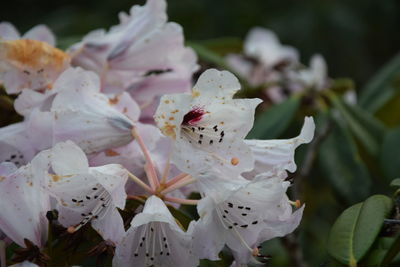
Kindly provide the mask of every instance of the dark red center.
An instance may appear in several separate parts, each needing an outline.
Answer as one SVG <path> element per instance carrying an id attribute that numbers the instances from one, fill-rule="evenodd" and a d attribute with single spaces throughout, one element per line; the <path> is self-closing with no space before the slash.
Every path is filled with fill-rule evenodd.
<path id="1" fill-rule="evenodd" d="M 203 109 L 195 107 L 196 108 L 194 108 L 186 114 L 184 116 L 182 124 L 190 125 L 194 125 L 196 122 L 200 121 L 202 117 L 205 113 Z"/>

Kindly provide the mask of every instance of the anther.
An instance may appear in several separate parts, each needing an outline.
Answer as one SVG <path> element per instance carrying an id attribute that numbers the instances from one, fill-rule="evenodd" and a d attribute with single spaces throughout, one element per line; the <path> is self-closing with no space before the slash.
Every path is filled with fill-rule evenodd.
<path id="1" fill-rule="evenodd" d="M 231 163 L 234 167 L 235 166 L 239 164 L 239 159 L 237 157 L 233 157 L 232 159 L 231 157 Z"/>

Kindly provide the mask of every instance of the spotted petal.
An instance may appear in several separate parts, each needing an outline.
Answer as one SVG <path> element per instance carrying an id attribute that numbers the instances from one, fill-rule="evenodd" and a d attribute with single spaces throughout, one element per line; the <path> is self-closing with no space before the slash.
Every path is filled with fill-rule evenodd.
<path id="1" fill-rule="evenodd" d="M 15 167 L 8 165 L 11 163 L 0 163 L 0 230 L 11 239 L 20 246 L 25 247 L 24 239 L 28 239 L 36 245 L 40 247 L 44 246 L 47 239 L 47 234 L 48 222 L 46 218 L 46 213 L 50 208 L 49 198 L 48 194 L 43 191 L 41 185 L 41 181 L 33 175 L 32 168 L 30 164 L 23 166 L 16 170 Z"/>
<path id="2" fill-rule="evenodd" d="M 120 216 L 116 207 L 123 209 L 125 205 L 126 194 L 124 188 L 127 178 L 127 172 L 119 165 L 113 164 L 92 168 L 88 168 L 86 156 L 80 148 L 71 142 L 58 143 L 53 149 L 41 152 L 38 156 L 50 159 L 51 170 L 55 173 L 47 173 L 48 183 L 46 186 L 50 193 L 58 200 L 59 212 L 59 220 L 61 224 L 67 227 L 74 226 L 78 229 L 90 221 L 93 227 L 102 235 L 104 239 L 109 239 L 117 243 L 123 235 L 124 231 L 122 218 L 115 218 Z"/>
<path id="3" fill-rule="evenodd" d="M 198 206 L 198 211 L 201 218 L 194 230 L 196 253 L 214 260 L 216 256 L 215 251 L 219 251 L 222 247 L 225 244 L 236 253 L 240 254 L 241 258 L 235 260 L 245 263 L 249 262 L 253 248 L 262 242 L 277 236 L 282 236 L 290 232 L 295 228 L 283 226 L 287 224 L 298 226 L 299 220 L 294 220 L 298 223 L 292 223 L 293 216 L 298 218 L 297 214 L 292 216 L 291 207 L 285 193 L 289 183 L 283 181 L 279 178 L 262 179 L 258 176 L 254 181 L 250 182 L 239 190 L 222 193 L 229 196 L 222 198 L 218 195 L 211 195 L 201 200 Z M 260 240 L 259 235 L 266 231 L 271 235 L 264 235 L 265 239 Z M 278 228 L 288 231 L 279 230 L 273 231 Z"/>
<path id="4" fill-rule="evenodd" d="M 191 174 L 196 175 L 199 171 L 199 167 L 205 164 L 211 169 L 217 166 L 222 167 L 236 175 L 246 170 L 251 170 L 253 166 L 253 159 L 250 150 L 243 141 L 253 124 L 255 107 L 260 103 L 260 99 L 232 99 L 233 95 L 240 89 L 240 84 L 234 75 L 226 71 L 221 72 L 211 68 L 202 74 L 192 91 L 192 95 L 184 94 L 169 95 L 162 97 L 159 108 L 156 113 L 155 118 L 158 126 L 164 134 L 176 139 L 173 161 L 180 169 Z"/>
<path id="5" fill-rule="evenodd" d="M 0 128 L 0 162 L 4 161 L 13 163 L 19 167 L 28 163 L 32 159 L 36 152 L 26 133 L 26 123 L 17 123 L 4 127 Z"/>
<path id="6" fill-rule="evenodd" d="M 123 267 L 134 266 L 167 266 L 171 267 L 178 266 L 197 266 L 199 261 L 192 251 L 191 238 L 190 234 L 184 232 L 177 224 L 175 220 L 160 198 L 153 196 L 147 199 L 143 212 L 137 215 L 133 219 L 125 237 L 117 247 L 115 252 L 115 256 L 113 260 L 113 266 L 119 266 Z"/>

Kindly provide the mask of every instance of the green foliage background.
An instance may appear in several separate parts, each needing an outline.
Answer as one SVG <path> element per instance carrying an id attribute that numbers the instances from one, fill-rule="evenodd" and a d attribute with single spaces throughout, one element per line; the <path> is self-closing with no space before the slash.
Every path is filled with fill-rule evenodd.
<path id="1" fill-rule="evenodd" d="M 316 121 L 318 142 L 299 148 L 297 157 L 299 170 L 308 174 L 296 173 L 292 199 L 298 198 L 307 204 L 303 221 L 296 234 L 285 239 L 267 242 L 263 249 L 266 254 L 272 255 L 270 266 L 336 266 L 353 263 L 343 251 L 347 249 L 350 242 L 354 243 L 355 259 L 362 266 L 377 266 L 391 255 L 395 257 L 400 248 L 397 228 L 382 222 L 384 218 L 398 219 L 397 195 L 391 200 L 382 196 L 368 197 L 374 194 L 383 194 L 391 198 L 396 189 L 389 187 L 390 182 L 400 174 L 400 127 L 400 95 L 399 90 L 400 56 L 395 57 L 400 47 L 400 2 L 395 0 L 380 1 L 376 0 L 313 0 L 309 1 L 289 0 L 274 1 L 268 0 L 170 0 L 168 8 L 170 20 L 180 23 L 184 28 L 186 38 L 192 46 L 200 45 L 202 62 L 218 63 L 222 54 L 239 50 L 241 41 L 249 29 L 255 25 L 269 28 L 276 32 L 284 44 L 292 45 L 299 50 L 303 63 L 307 63 L 313 53 L 322 53 L 328 64 L 330 78 L 348 77 L 353 80 L 359 96 L 358 106 L 347 106 L 340 98 L 338 91 L 332 90 L 313 97 L 315 103 L 311 107 L 305 103 L 304 96 L 294 96 L 285 102 L 258 115 L 256 127 L 250 136 L 262 138 L 284 138 L 297 136 L 304 115 L 313 115 Z M 10 21 L 23 32 L 40 23 L 47 24 L 57 35 L 60 47 L 65 48 L 91 30 L 116 24 L 118 11 L 126 11 L 134 4 L 141 4 L 145 1 L 111 1 L 87 0 L 31 1 L 13 0 L 0 8 L 0 21 Z M 19 119 L 13 113 L 8 99 L 0 98 L 0 125 L 4 126 Z M 344 236 L 334 236 L 346 231 L 351 225 L 356 225 L 361 232 Z M 336 219 L 347 208 L 367 199 L 368 200 L 347 210 L 335 225 L 334 230 L 328 243 L 329 233 Z M 204 262 L 204 266 L 224 266 L 222 262 L 213 264 Z M 340 87 L 340 80 L 333 84 Z M 304 169 L 311 157 L 311 164 Z M 378 220 L 372 225 L 371 218 Z M 233 37 L 224 40 L 220 37 Z M 373 238 L 366 241 L 365 236 Z M 300 253 L 299 258 L 293 253 Z"/>

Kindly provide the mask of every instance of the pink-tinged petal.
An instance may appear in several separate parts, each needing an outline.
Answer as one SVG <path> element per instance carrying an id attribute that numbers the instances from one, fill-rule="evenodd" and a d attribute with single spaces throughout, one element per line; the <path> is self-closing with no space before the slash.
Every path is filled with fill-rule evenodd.
<path id="1" fill-rule="evenodd" d="M 0 165 L 0 176 L 3 177 L 7 176 L 14 172 L 18 169 L 16 165 L 10 162 L 1 162 Z"/>
<path id="2" fill-rule="evenodd" d="M 109 32 L 99 32 L 91 33 L 81 42 L 73 46 L 70 50 L 74 66 L 80 66 L 95 71 L 101 76 L 102 84 L 102 90 L 107 93 L 120 93 L 124 91 L 128 91 L 141 107 L 152 107 L 149 114 L 143 114 L 142 119 L 151 119 L 155 109 L 154 104 L 159 96 L 165 93 L 188 91 L 191 86 L 192 73 L 197 70 L 196 55 L 192 49 L 184 47 L 184 40 L 181 26 L 175 23 L 167 23 L 166 4 L 165 0 L 148 0 L 144 6 L 133 6 L 129 15 L 125 13 L 120 13 L 121 23 L 111 28 Z"/>
<path id="3" fill-rule="evenodd" d="M 31 165 L 27 165 L 20 168 L 14 172 L 6 176 L 0 176 L 0 229 L 17 244 L 23 247 L 25 246 L 24 239 L 28 239 L 41 248 L 47 240 L 47 234 L 48 222 L 45 216 L 47 211 L 50 209 L 49 196 L 41 189 L 41 181 L 36 177 L 33 174 Z"/>
<path id="4" fill-rule="evenodd" d="M 51 101 L 53 100 L 54 92 L 46 90 L 44 93 L 32 90 L 23 90 L 21 94 L 17 98 L 14 102 L 14 108 L 20 115 L 28 117 L 32 113 L 34 109 L 46 110 L 50 110 Z"/>
<path id="5" fill-rule="evenodd" d="M 55 46 L 55 37 L 51 30 L 46 26 L 44 25 L 37 25 L 31 29 L 22 36 L 23 39 L 29 39 L 36 40 L 48 43 L 49 44 L 52 46 Z"/>
<path id="6" fill-rule="evenodd" d="M 20 38 L 20 34 L 16 28 L 15 27 L 15 26 L 8 22 L 1 22 L 0 25 L 0 40 L 15 40 Z"/>
<path id="7" fill-rule="evenodd" d="M 254 64 L 248 60 L 246 60 L 243 56 L 234 54 L 228 54 L 225 59 L 228 65 L 239 75 L 243 78 L 247 80 L 249 80 L 251 75 L 252 69 Z"/>
<path id="8" fill-rule="evenodd" d="M 285 172 L 285 170 L 293 173 L 296 169 L 296 165 L 294 159 L 295 149 L 302 144 L 310 143 L 314 135 L 315 125 L 312 117 L 306 117 L 300 135 L 292 139 L 272 140 L 245 140 L 245 142 L 250 148 L 255 158 L 255 168 L 251 173 L 246 175 L 246 177 L 250 177 L 256 173 L 270 172 L 275 173 Z"/>
<path id="9" fill-rule="evenodd" d="M 54 171 L 57 175 L 65 176 L 70 175 L 83 173 L 87 173 L 89 170 L 89 166 L 87 158 L 85 154 L 82 149 L 70 141 L 67 141 L 62 143 L 57 143 L 52 149 L 52 157 L 51 166 Z"/>
<path id="10" fill-rule="evenodd" d="M 143 155 L 137 142 L 135 140 L 124 146 L 108 149 L 102 152 L 96 154 L 90 155 L 90 166 L 96 166 L 108 164 L 115 163 L 121 164 L 125 168 L 136 175 L 136 176 L 140 177 L 143 172 L 144 175 L 144 169 L 145 160 Z M 160 150 L 163 148 L 158 149 L 158 140 L 162 137 L 158 129 L 154 126 L 137 123 L 137 129 L 140 136 L 142 136 L 144 142 L 146 146 L 150 152 L 156 164 L 161 160 L 157 159 L 153 157 L 160 157 L 163 151 Z"/>
<path id="11" fill-rule="evenodd" d="M 50 148 L 53 144 L 53 115 L 49 112 L 42 112 L 37 109 L 34 109 L 29 116 L 26 121 L 27 126 L 26 127 L 28 133 L 32 133 L 28 135 L 29 141 L 36 150 L 39 151 Z M 23 92 L 34 92 L 35 91 L 27 90 Z M 22 93 L 20 96 L 24 94 Z"/>
<path id="12" fill-rule="evenodd" d="M 119 111 L 129 118 L 129 119 L 133 121 L 139 121 L 140 111 L 141 113 L 140 108 L 136 102 L 128 93 L 124 92 L 123 93 L 115 95 L 109 95 L 109 103 L 113 105 Z"/>
<path id="13" fill-rule="evenodd" d="M 20 93 L 23 89 L 42 90 L 51 90 L 54 82 L 58 77 L 69 65 L 70 57 L 62 51 L 44 42 L 33 40 L 22 39 L 18 40 L 0 42 L 0 66 L 1 64 L 0 74 L 3 84 L 8 94 L 15 94 Z"/>
<path id="14" fill-rule="evenodd" d="M 130 119 L 114 108 L 105 95 L 88 91 L 79 90 L 77 91 L 63 91 L 59 93 L 53 101 L 52 112 L 54 116 L 54 142 L 69 140 L 73 141 L 87 153 L 99 152 L 106 149 L 113 148 L 127 144 L 133 139 L 131 133 L 133 123 Z"/>
<path id="15" fill-rule="evenodd" d="M 35 148 L 32 145 L 27 135 L 27 129 L 26 123 L 16 123 L 14 124 L 0 128 L 0 162 L 6 161 L 11 162 L 17 165 L 18 167 L 26 164 L 32 159 L 36 152 Z"/>
<path id="16" fill-rule="evenodd" d="M 97 74 L 91 71 L 85 70 L 79 67 L 75 68 L 70 67 L 63 72 L 55 82 L 53 87 L 56 92 L 76 90 L 77 91 L 85 91 L 100 92 L 100 80 Z"/>
<path id="17" fill-rule="evenodd" d="M 193 253 L 191 233 L 185 233 L 177 224 L 175 220 L 161 199 L 155 196 L 151 196 L 146 202 L 143 212 L 135 216 L 131 223 L 131 225 L 122 241 L 117 246 L 112 265 L 125 267 L 132 266 L 166 266 L 170 267 L 177 266 L 197 266 L 199 261 L 198 257 Z"/>

